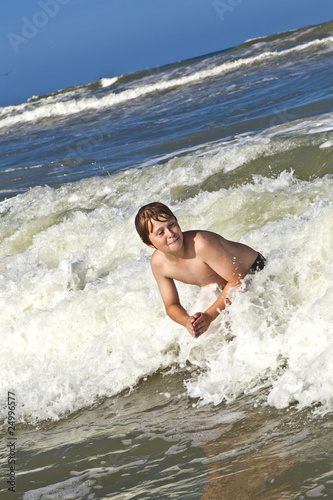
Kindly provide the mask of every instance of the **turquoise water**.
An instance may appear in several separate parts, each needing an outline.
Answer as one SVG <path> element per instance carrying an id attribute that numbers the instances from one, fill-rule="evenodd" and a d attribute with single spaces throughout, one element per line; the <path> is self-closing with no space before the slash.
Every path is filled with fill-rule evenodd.
<path id="1" fill-rule="evenodd" d="M 1 494 L 13 498 L 6 482 L 11 473 L 18 499 L 180 498 L 279 499 L 333 498 L 332 443 L 333 374 L 332 259 L 332 23 L 250 41 L 226 51 L 148 71 L 97 82 L 30 99 L 21 105 L 0 109 L 1 162 L 0 243 L 1 422 Z M 266 268 L 254 277 L 248 289 L 238 290 L 232 303 L 204 336 L 197 340 L 166 317 L 150 268 L 150 250 L 142 245 L 134 229 L 134 216 L 141 205 L 157 199 L 172 206 L 183 230 L 197 228 L 212 230 L 257 248 L 269 259 Z M 209 299 L 192 286 L 178 284 L 181 301 L 188 309 Z M 14 472 L 8 462 L 11 450 L 16 461 Z"/>

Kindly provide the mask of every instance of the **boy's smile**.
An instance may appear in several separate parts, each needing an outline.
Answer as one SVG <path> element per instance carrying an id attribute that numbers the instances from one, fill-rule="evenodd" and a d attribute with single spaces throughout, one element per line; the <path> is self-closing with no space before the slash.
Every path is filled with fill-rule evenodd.
<path id="1" fill-rule="evenodd" d="M 152 224 L 152 229 L 149 234 L 149 238 L 152 244 L 156 249 L 161 251 L 165 253 L 173 252 L 181 249 L 183 244 L 183 235 L 180 227 L 176 219 L 172 218 L 162 222 L 154 220 L 151 220 Z"/>

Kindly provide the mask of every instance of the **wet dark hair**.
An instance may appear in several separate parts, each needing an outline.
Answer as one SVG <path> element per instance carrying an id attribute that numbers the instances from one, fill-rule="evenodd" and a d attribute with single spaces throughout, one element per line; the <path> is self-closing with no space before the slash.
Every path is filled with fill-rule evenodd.
<path id="1" fill-rule="evenodd" d="M 149 238 L 149 234 L 152 230 L 153 227 L 152 220 L 162 222 L 166 221 L 173 218 L 177 221 L 177 219 L 170 209 L 162 203 L 158 202 L 154 202 L 149 204 L 142 206 L 139 210 L 135 218 L 135 223 L 136 229 L 142 241 L 147 244 L 151 246 L 151 242 Z"/>

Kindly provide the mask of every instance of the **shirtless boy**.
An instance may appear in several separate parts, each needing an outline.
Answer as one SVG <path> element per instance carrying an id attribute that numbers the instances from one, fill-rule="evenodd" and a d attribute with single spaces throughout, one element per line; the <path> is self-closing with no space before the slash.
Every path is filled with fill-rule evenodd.
<path id="1" fill-rule="evenodd" d="M 151 268 L 157 283 L 168 316 L 176 322 L 186 327 L 193 337 L 197 338 L 207 330 L 211 322 L 218 317 L 220 311 L 224 309 L 229 302 L 228 295 L 232 288 L 239 285 L 246 274 L 261 270 L 265 264 L 265 260 L 262 255 L 247 245 L 227 240 L 218 234 L 209 231 L 195 230 L 182 232 L 176 217 L 166 205 L 158 202 L 154 202 L 140 208 L 135 219 L 136 228 L 143 242 L 148 246 L 155 249 L 151 259 Z M 215 302 L 203 312 L 198 312 L 191 316 L 186 311 L 181 305 L 174 280 L 202 287 L 211 284 L 218 284 L 223 290 Z"/>

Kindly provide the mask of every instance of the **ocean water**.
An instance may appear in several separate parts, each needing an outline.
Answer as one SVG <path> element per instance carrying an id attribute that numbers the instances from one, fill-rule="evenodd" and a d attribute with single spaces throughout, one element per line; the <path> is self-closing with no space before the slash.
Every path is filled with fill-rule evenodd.
<path id="1" fill-rule="evenodd" d="M 333 498 L 333 189 L 332 22 L 250 41 L 229 50 L 174 64 L 30 98 L 26 103 L 0 109 L 0 336 L 1 498 L 42 499 L 135 499 L 176 498 L 213 500 Z M 267 267 L 234 293 L 233 302 L 198 341 L 167 317 L 149 266 L 151 251 L 141 244 L 134 227 L 134 216 L 141 205 L 156 200 L 169 204 L 176 214 L 183 230 L 202 228 L 255 247 L 267 257 Z M 190 310 L 213 300 L 211 292 L 178 283 L 182 304 Z"/>

